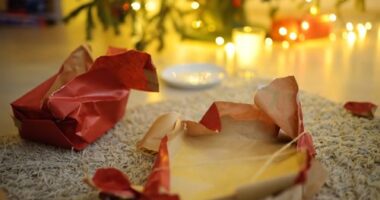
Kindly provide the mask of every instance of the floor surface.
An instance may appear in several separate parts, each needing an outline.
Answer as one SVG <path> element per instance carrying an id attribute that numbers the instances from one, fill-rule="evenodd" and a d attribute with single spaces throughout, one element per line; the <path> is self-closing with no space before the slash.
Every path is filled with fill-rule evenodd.
<path id="1" fill-rule="evenodd" d="M 334 41 L 327 39 L 316 40 L 293 45 L 286 50 L 278 43 L 269 48 L 263 48 L 260 52 L 260 56 L 252 61 L 254 74 L 253 78 L 266 78 L 270 79 L 281 76 L 294 75 L 299 83 L 300 89 L 322 96 L 337 102 L 344 102 L 349 100 L 364 101 L 372 101 L 380 106 L 380 29 L 377 23 L 364 39 L 359 38 L 353 44 L 339 37 Z M 68 26 L 60 25 L 45 28 L 25 27 L 0 27 L 0 125 L 1 129 L 0 135 L 17 134 L 16 130 L 11 119 L 11 110 L 8 104 L 49 77 L 56 72 L 67 55 L 80 44 L 85 43 L 83 25 L 74 23 Z M 188 41 L 181 42 L 176 35 L 167 39 L 166 47 L 163 52 L 158 53 L 148 49 L 159 72 L 170 65 L 184 63 L 215 63 L 226 68 L 231 76 L 236 76 L 236 59 L 232 65 L 226 56 L 223 48 L 215 45 Z M 181 97 L 199 92 L 174 89 L 162 84 L 160 94 L 146 94 L 134 91 L 129 102 L 129 107 Z M 112 32 L 97 30 L 94 34 L 94 40 L 90 42 L 96 58 L 103 53 L 108 45 L 127 47 L 132 43 L 127 35 L 114 36 Z"/>

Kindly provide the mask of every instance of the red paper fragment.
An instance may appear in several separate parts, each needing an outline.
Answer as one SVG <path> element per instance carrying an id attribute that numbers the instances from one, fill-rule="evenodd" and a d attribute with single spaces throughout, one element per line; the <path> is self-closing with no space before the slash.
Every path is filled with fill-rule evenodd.
<path id="1" fill-rule="evenodd" d="M 161 141 L 159 149 L 159 157 L 158 155 L 154 164 L 153 171 L 149 176 L 146 184 L 144 188 L 144 194 L 149 195 L 156 195 L 164 193 L 168 193 L 170 191 L 169 182 L 169 176 L 170 178 L 169 169 L 169 162 L 167 144 L 168 139 L 166 135 Z"/>
<path id="2" fill-rule="evenodd" d="M 169 164 L 167 144 L 167 137 L 164 137 L 160 144 L 159 151 L 159 155 L 156 160 L 151 173 L 144 188 L 142 192 L 137 191 L 132 188 L 127 176 L 118 170 L 113 168 L 98 169 L 95 174 L 92 180 L 92 186 L 96 187 L 100 192 L 100 199 L 109 199 L 109 197 L 114 197 L 127 199 L 152 200 L 150 199 L 169 200 L 177 200 L 180 198 L 176 195 L 169 194 L 170 189 L 169 185 L 170 185 L 169 179 L 170 175 L 169 170 Z"/>
<path id="3" fill-rule="evenodd" d="M 123 173 L 116 169 L 112 168 L 102 168 L 97 170 L 93 178 L 92 177 L 92 182 L 93 186 L 97 188 L 103 193 L 114 196 L 122 198 L 127 199 L 135 198 L 137 193 L 137 192 L 132 189 L 129 181 L 127 175 L 126 177 Z"/>
<path id="4" fill-rule="evenodd" d="M 171 200 L 179 200 L 179 195 L 170 195 L 170 178 L 169 159 L 167 145 L 168 138 L 165 136 L 160 143 L 159 152 L 153 167 L 152 172 L 149 176 L 144 188 L 143 193 L 143 199 Z"/>
<path id="5" fill-rule="evenodd" d="M 370 102 L 358 102 L 350 101 L 344 104 L 344 108 L 348 111 L 357 116 L 364 117 L 369 119 L 373 119 L 374 118 L 374 114 L 376 111 L 377 107 L 378 106 Z"/>
<path id="6" fill-rule="evenodd" d="M 99 190 L 100 194 L 99 195 L 100 199 L 125 199 L 148 200 L 156 199 L 161 200 L 177 200 L 180 198 L 176 195 L 172 195 L 168 194 L 168 188 L 164 189 L 161 188 L 169 186 L 169 180 L 163 180 L 166 176 L 159 175 L 162 173 L 155 173 L 153 172 L 149 178 L 145 188 L 143 192 L 139 192 L 132 188 L 127 176 L 120 171 L 114 168 L 99 168 L 96 172 L 89 184 Z M 153 171 L 159 171 L 161 167 L 167 166 L 166 167 L 167 172 L 168 170 L 167 162 L 169 161 L 167 160 L 162 160 L 156 161 Z M 166 148 L 166 142 L 163 148 Z"/>
<path id="7" fill-rule="evenodd" d="M 217 106 L 215 103 L 213 103 L 200 121 L 201 125 L 202 124 L 209 129 L 213 131 L 217 131 L 217 132 L 221 130 L 220 114 L 219 114 Z"/>
<path id="8" fill-rule="evenodd" d="M 99 57 L 94 62 L 89 54 L 87 47 L 81 46 L 74 51 L 65 61 L 58 73 L 47 80 L 11 104 L 15 118 L 21 123 L 19 130 L 21 137 L 38 142 L 44 143 L 66 148 L 73 148 L 77 150 L 81 150 L 100 137 L 116 123 L 124 114 L 130 91 L 130 89 L 137 89 L 147 91 L 158 91 L 158 82 L 155 68 L 151 62 L 150 55 L 145 53 L 133 50 L 128 51 L 124 49 L 116 48 L 109 48 L 106 56 Z"/>

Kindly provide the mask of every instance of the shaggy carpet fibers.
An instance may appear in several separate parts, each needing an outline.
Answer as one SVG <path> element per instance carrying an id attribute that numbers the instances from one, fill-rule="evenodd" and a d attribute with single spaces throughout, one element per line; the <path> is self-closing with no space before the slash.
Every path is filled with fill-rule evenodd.
<path id="1" fill-rule="evenodd" d="M 81 181 L 86 176 L 92 176 L 97 168 L 110 166 L 118 168 L 127 174 L 133 184 L 140 185 L 144 183 L 150 171 L 154 160 L 154 156 L 136 150 L 136 143 L 146 131 L 156 117 L 167 112 L 178 112 L 185 119 L 199 120 L 212 102 L 218 100 L 248 103 L 253 102 L 253 93 L 257 85 L 250 83 L 232 87 L 228 86 L 218 87 L 198 95 L 181 99 L 146 105 L 127 110 L 125 117 L 100 139 L 82 151 L 77 152 L 22 140 L 18 136 L 0 137 L 0 193 L 6 193 L 9 199 L 95 199 L 98 194 Z M 335 103 L 315 95 L 301 92 L 300 97 L 303 109 L 305 126 L 312 134 L 318 157 L 329 173 L 327 181 L 315 198 L 320 199 L 380 199 L 380 121 L 379 116 L 372 120 L 353 116 L 342 108 L 342 104 Z"/>

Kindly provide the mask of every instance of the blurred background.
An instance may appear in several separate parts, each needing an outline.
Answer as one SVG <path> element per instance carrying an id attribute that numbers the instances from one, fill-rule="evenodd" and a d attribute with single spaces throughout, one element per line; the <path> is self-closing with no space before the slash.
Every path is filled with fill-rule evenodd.
<path id="1" fill-rule="evenodd" d="M 232 84 L 239 80 L 269 80 L 280 76 L 295 75 L 301 89 L 327 98 L 336 102 L 344 102 L 349 100 L 368 101 L 380 104 L 380 5 L 378 0 L 64 0 L 0 0 L 0 111 L 0 124 L 1 130 L 0 135 L 17 133 L 12 121 L 10 103 L 58 71 L 59 67 L 72 50 L 82 44 L 90 44 L 95 58 L 104 54 L 108 46 L 113 46 L 146 51 L 151 54 L 159 74 L 172 66 L 183 64 L 190 66 L 197 63 L 204 63 L 218 66 L 226 72 L 221 84 Z M 170 87 L 162 81 L 161 93 L 157 94 L 133 93 L 128 107 L 188 96 L 208 89 L 190 89 Z M 184 80 L 196 87 L 202 77 L 185 76 Z"/>

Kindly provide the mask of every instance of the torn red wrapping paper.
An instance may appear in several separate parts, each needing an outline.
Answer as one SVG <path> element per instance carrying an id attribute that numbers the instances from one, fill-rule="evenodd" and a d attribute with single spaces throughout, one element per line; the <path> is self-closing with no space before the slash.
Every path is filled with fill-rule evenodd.
<path id="1" fill-rule="evenodd" d="M 127 176 L 126 176 L 121 172 L 113 168 L 102 168 L 97 170 L 91 181 L 87 180 L 90 185 L 96 188 L 100 188 L 101 193 L 103 193 L 103 195 L 112 195 L 123 198 L 124 199 L 131 199 L 137 196 L 138 192 L 134 190 L 131 186 L 131 185 Z"/>
<path id="2" fill-rule="evenodd" d="M 319 162 L 314 159 L 315 151 L 310 134 L 304 130 L 301 105 L 298 99 L 298 88 L 295 78 L 291 76 L 274 80 L 273 82 L 257 91 L 254 100 L 255 104 L 249 104 L 226 102 L 214 102 L 199 122 L 180 120 L 177 114 L 171 113 L 160 116 L 152 125 L 148 131 L 137 145 L 138 149 L 145 149 L 158 152 L 155 164 L 143 190 L 144 196 L 153 199 L 158 195 L 169 195 L 178 194 L 181 199 L 259 199 L 269 197 L 280 199 L 303 199 L 312 197 L 324 183 L 326 174 Z"/>
<path id="3" fill-rule="evenodd" d="M 133 50 L 128 51 L 124 49 L 110 47 L 106 55 L 100 57 L 93 61 L 88 50 L 84 45 L 75 50 L 65 61 L 57 74 L 56 74 L 11 104 L 16 122 L 18 124 L 19 131 L 22 138 L 66 148 L 73 148 L 77 150 L 81 150 L 100 137 L 116 123 L 124 114 L 129 94 L 131 89 L 137 89 L 147 91 L 158 91 L 157 75 L 149 54 Z"/>
<path id="4" fill-rule="evenodd" d="M 159 155 L 157 158 L 153 167 L 155 170 L 150 175 L 147 182 L 143 192 L 148 195 L 153 195 L 163 193 L 167 193 L 170 191 L 169 180 L 169 162 L 167 145 L 167 141 L 168 139 L 166 135 L 162 140 L 160 144 L 159 151 Z"/>
<path id="5" fill-rule="evenodd" d="M 357 116 L 364 117 L 369 119 L 373 119 L 374 118 L 374 114 L 376 111 L 377 107 L 378 106 L 370 102 L 359 102 L 349 101 L 344 104 L 344 108 L 348 111 Z"/>
<path id="6" fill-rule="evenodd" d="M 151 175 L 148 179 L 149 182 L 146 184 L 150 186 L 148 188 L 152 191 L 139 191 L 133 188 L 127 176 L 120 171 L 114 168 L 99 168 L 95 173 L 92 179 L 85 179 L 86 183 L 100 191 L 99 198 L 103 200 L 116 199 L 131 199 L 150 200 L 154 199 L 161 200 L 177 200 L 179 199 L 177 195 L 169 195 L 165 193 L 160 194 L 157 189 L 161 188 L 160 183 L 160 178 Z M 155 167 L 162 167 L 165 165 L 155 163 Z M 150 184 L 155 181 L 157 184 Z"/>

